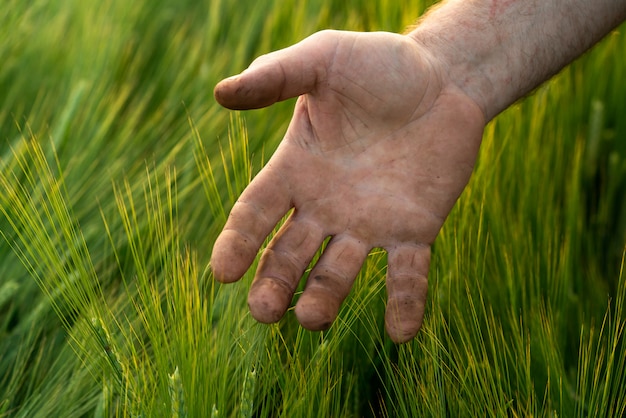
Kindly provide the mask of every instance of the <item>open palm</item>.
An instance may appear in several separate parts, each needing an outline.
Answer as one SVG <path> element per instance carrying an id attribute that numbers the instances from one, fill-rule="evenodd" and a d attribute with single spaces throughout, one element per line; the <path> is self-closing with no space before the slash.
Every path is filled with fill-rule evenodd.
<path id="1" fill-rule="evenodd" d="M 306 268 L 325 238 L 331 237 L 324 252 L 310 273 L 305 289 L 296 306 L 295 312 L 301 324 L 311 330 L 325 329 L 330 326 L 370 250 L 377 246 L 388 251 L 386 330 L 395 342 L 404 342 L 415 336 L 421 325 L 426 301 L 430 248 L 453 205 L 470 177 L 485 123 L 484 117 L 477 105 L 446 79 L 445 68 L 412 38 L 390 33 L 360 33 L 323 31 L 289 48 L 261 57 L 240 75 L 223 81 L 216 87 L 215 96 L 223 106 L 235 109 L 259 108 L 290 97 L 299 96 L 291 123 L 275 154 L 240 197 L 214 247 L 211 263 L 215 278 L 223 283 L 238 280 L 250 266 L 263 242 L 281 218 L 293 207 L 292 214 L 264 251 L 248 298 L 251 314 L 259 321 L 268 323 L 278 321 L 289 307 L 295 290 Z"/>

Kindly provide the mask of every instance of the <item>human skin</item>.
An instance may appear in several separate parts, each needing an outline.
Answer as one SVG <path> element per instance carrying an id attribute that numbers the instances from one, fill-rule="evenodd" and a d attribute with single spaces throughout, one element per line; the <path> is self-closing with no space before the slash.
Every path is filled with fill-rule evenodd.
<path id="1" fill-rule="evenodd" d="M 258 58 L 240 75 L 223 80 L 215 88 L 216 101 L 230 109 L 250 109 L 264 107 L 288 98 L 298 97 L 290 125 L 274 155 L 237 200 L 214 246 L 210 264 L 216 280 L 227 283 L 240 279 L 250 267 L 267 236 L 286 213 L 294 210 L 263 252 L 247 299 L 252 316 L 262 323 L 278 322 L 291 304 L 294 292 L 313 256 L 327 237 L 331 237 L 325 250 L 309 274 L 305 288 L 296 305 L 295 314 L 304 328 L 318 330 L 329 328 L 371 248 L 383 248 L 388 252 L 386 330 L 393 342 L 403 343 L 415 337 L 422 323 L 427 296 L 430 249 L 440 229 L 470 177 L 486 122 L 541 83 L 590 47 L 626 17 L 626 1 L 515 1 L 458 0 L 445 2 L 432 10 L 407 34 L 322 31 L 293 46 Z"/>

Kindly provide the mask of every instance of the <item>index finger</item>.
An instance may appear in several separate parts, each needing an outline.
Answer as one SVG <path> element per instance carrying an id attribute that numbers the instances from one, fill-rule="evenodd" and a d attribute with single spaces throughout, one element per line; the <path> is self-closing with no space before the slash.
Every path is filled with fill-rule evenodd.
<path id="1" fill-rule="evenodd" d="M 275 173 L 270 162 L 253 180 L 241 195 L 233 207 L 222 231 L 215 242 L 211 258 L 211 266 L 215 280 L 222 282 L 233 282 L 240 279 L 246 272 L 254 260 L 263 242 L 271 232 L 275 226 L 291 207 L 288 187 L 283 178 Z"/>

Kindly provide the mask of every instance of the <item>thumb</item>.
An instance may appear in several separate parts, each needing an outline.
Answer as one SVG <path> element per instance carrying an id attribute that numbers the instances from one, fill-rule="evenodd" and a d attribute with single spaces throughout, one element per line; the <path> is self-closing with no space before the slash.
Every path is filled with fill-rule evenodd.
<path id="1" fill-rule="evenodd" d="M 268 106 L 280 101 L 310 92 L 315 86 L 321 72 L 325 67 L 325 55 L 333 50 L 332 40 L 333 36 L 326 32 L 319 32 L 292 46 L 257 58 L 245 71 L 238 75 L 224 79 L 215 87 L 214 94 L 216 99 L 222 106 L 235 110 L 254 109 Z"/>

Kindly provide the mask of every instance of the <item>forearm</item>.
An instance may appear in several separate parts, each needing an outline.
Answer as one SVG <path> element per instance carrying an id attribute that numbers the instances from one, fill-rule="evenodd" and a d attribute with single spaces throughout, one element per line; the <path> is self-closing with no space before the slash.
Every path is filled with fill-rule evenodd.
<path id="1" fill-rule="evenodd" d="M 626 0 L 450 0 L 439 5 L 430 11 L 408 35 L 429 49 L 437 60 L 443 63 L 446 72 L 450 79 L 476 102 L 489 120 L 517 100 L 548 79 L 591 47 L 626 18 Z"/>

